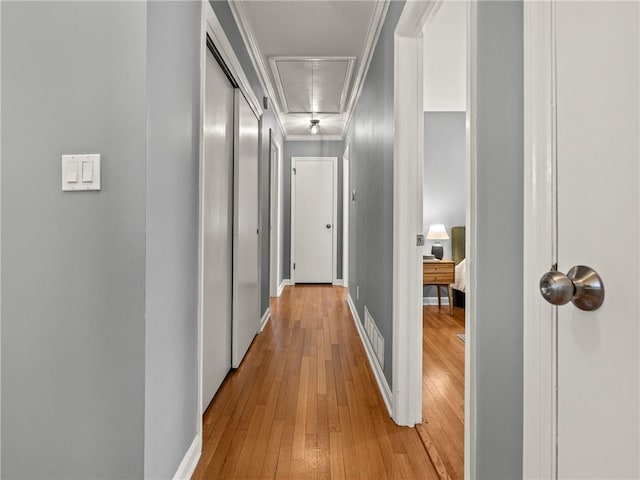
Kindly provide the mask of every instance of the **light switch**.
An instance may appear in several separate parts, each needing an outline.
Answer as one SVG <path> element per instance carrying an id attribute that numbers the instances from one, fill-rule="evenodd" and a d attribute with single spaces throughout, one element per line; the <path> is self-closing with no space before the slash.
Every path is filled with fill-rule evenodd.
<path id="1" fill-rule="evenodd" d="M 101 190 L 101 177 L 100 172 L 101 154 L 77 154 L 73 155 L 62 155 L 62 191 L 84 191 Z"/>
<path id="2" fill-rule="evenodd" d="M 93 162 L 89 161 L 83 161 L 82 164 L 82 181 L 83 183 L 92 182 L 93 180 Z"/>
<path id="3" fill-rule="evenodd" d="M 69 183 L 77 183 L 78 179 L 78 162 L 76 161 L 70 161 L 67 165 L 66 178 L 66 182 Z"/>

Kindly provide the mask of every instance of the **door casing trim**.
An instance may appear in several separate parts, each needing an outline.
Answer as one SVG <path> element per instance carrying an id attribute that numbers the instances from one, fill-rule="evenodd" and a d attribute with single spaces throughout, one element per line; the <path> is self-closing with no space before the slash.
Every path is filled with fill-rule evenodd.
<path id="1" fill-rule="evenodd" d="M 545 302 L 539 292 L 539 279 L 557 259 L 553 239 L 555 235 L 555 188 L 553 180 L 555 176 L 555 90 L 554 85 L 555 71 L 553 54 L 555 41 L 554 30 L 554 2 L 524 2 L 524 223 L 524 236 L 523 323 L 523 478 L 556 478 L 556 383 L 556 333 L 557 309 Z"/>
<path id="2" fill-rule="evenodd" d="M 282 149 L 274 135 L 272 130 L 270 130 L 270 145 L 269 149 L 270 163 L 270 188 L 269 221 L 270 254 L 269 293 L 270 297 L 279 297 L 280 269 L 280 245 L 282 240 L 280 237 L 280 227 L 282 222 L 281 213 L 282 171 Z M 274 159 L 274 149 L 277 153 Z"/>
<path id="3" fill-rule="evenodd" d="M 347 143 L 343 156 L 343 213 L 342 258 L 342 275 L 343 285 L 348 291 L 349 271 L 349 228 L 350 206 L 351 201 L 350 194 L 350 145 Z"/>

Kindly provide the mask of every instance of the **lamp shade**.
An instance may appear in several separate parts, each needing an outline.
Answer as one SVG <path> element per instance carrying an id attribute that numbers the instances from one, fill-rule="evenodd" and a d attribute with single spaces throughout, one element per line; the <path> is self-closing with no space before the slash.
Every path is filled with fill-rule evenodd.
<path id="1" fill-rule="evenodd" d="M 426 238 L 429 240 L 448 240 L 449 236 L 444 225 L 442 224 L 433 224 L 429 226 Z"/>

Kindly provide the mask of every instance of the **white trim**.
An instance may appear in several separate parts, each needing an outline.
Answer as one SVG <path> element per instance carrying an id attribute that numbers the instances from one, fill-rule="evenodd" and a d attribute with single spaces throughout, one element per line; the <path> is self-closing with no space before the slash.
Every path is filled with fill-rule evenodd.
<path id="1" fill-rule="evenodd" d="M 477 247 L 477 199 L 476 129 L 477 93 L 477 3 L 472 1 L 468 3 L 467 22 L 467 48 L 466 97 L 467 101 L 466 130 L 466 227 L 465 240 L 466 250 L 465 254 L 466 262 L 465 321 L 465 386 L 464 459 L 464 479 L 475 479 L 476 449 L 476 333 L 477 325 L 476 302 L 477 282 L 476 269 Z"/>
<path id="2" fill-rule="evenodd" d="M 344 286 L 344 282 L 343 279 L 337 279 L 333 281 L 333 285 L 336 286 Z"/>
<path id="3" fill-rule="evenodd" d="M 423 305 L 428 306 L 437 306 L 438 304 L 438 297 L 423 297 Z M 441 305 L 446 306 L 450 305 L 449 304 L 449 300 L 445 297 L 441 297 Z"/>
<path id="4" fill-rule="evenodd" d="M 364 348 L 377 384 L 389 415 L 392 416 L 393 406 L 393 396 L 381 366 L 377 359 L 372 346 L 365 332 L 356 308 L 350 295 L 347 295 L 347 302 L 352 315 L 353 320 Z"/>
<path id="5" fill-rule="evenodd" d="M 524 261 L 524 317 L 523 448 L 523 478 L 556 478 L 556 443 L 555 348 L 556 340 L 554 307 L 544 301 L 538 290 L 538 277 L 550 268 L 555 256 L 553 247 L 555 210 L 554 205 L 554 149 L 555 143 L 554 106 L 553 7 L 550 2 L 524 2 L 524 86 L 525 110 L 524 143 L 524 249 L 526 253 Z"/>
<path id="6" fill-rule="evenodd" d="M 321 135 L 288 135 L 286 138 L 287 141 L 343 141 L 343 135 L 325 135 L 319 134 Z"/>
<path id="7" fill-rule="evenodd" d="M 175 480 L 189 480 L 195 471 L 202 453 L 202 438 L 200 435 L 196 435 L 193 441 L 182 460 L 173 478 Z"/>
<path id="8" fill-rule="evenodd" d="M 367 32 L 367 36 L 359 67 L 358 72 L 354 80 L 352 92 L 346 107 L 346 116 L 343 124 L 342 139 L 344 139 L 348 130 L 351 120 L 363 88 L 368 71 L 379 36 L 383 27 L 387 12 L 390 5 L 390 0 L 376 1 L 375 6 Z"/>
<path id="9" fill-rule="evenodd" d="M 276 93 L 269 79 L 268 68 L 266 64 L 259 48 L 258 43 L 250 26 L 251 24 L 245 7 L 243 2 L 233 1 L 228 2 L 232 14 L 240 32 L 252 64 L 257 74 L 260 83 L 263 89 L 272 101 L 274 107 L 274 115 L 283 136 L 288 139 L 286 130 L 284 127 L 284 121 L 283 116 L 276 102 L 273 101 L 277 98 Z"/>
<path id="10" fill-rule="evenodd" d="M 281 283 L 280 284 L 278 291 L 278 296 L 280 296 L 286 286 L 291 286 L 295 284 L 289 279 L 283 279 Z"/>
<path id="11" fill-rule="evenodd" d="M 271 317 L 271 313 L 270 308 L 268 306 L 260 320 L 260 325 L 258 333 L 262 333 L 267 323 Z"/>
<path id="12" fill-rule="evenodd" d="M 2 90 L 1 85 L 2 73 L 2 63 L 0 60 L 0 112 L 2 112 Z M 2 389 L 1 372 L 0 374 L 0 419 L 1 417 L 1 407 Z M 2 325 L 1 314 L 0 316 L 0 359 L 1 357 L 1 339 Z M 1 184 L 2 158 L 1 147 L 0 150 L 0 186 Z M 2 145 L 2 138 L 1 115 L 0 116 L 0 145 Z M 0 26 L 2 23 L 2 3 L 0 0 Z M 2 430 L 0 427 L 0 453 L 2 450 L 1 446 L 2 442 Z M 1 307 L 1 276 L 0 274 L 0 305 Z M 2 50 L 1 45 L 2 41 L 1 40 L 2 36 L 0 34 L 0 53 Z M 1 463 L 1 454 L 0 457 L 0 473 L 2 472 Z M 1 254 L 0 256 L 0 273 L 1 271 Z M 2 230 L 1 226 L 2 224 L 0 219 L 0 232 Z M 1 206 L 1 200 L 0 200 L 0 212 L 2 211 Z M 0 194 L 1 192 L 1 186 L 0 188 Z M 0 239 L 2 237 L 0 233 Z M 0 307 L 0 313 L 2 311 Z M 0 247 L 0 252 L 2 251 Z M 1 194 L 0 195 L 0 199 L 1 199 Z M 1 239 L 0 244 L 1 246 Z"/>
<path id="13" fill-rule="evenodd" d="M 208 8 L 205 8 L 205 21 L 206 29 L 205 33 L 209 35 L 221 56 L 225 64 L 241 90 L 258 119 L 263 115 L 262 104 L 257 98 L 229 41 L 211 6 L 208 3 Z M 236 2 L 230 2 L 231 5 Z"/>
<path id="14" fill-rule="evenodd" d="M 338 157 L 291 157 L 291 218 L 290 222 L 291 226 L 290 255 L 290 275 L 292 284 L 295 284 L 295 271 L 294 267 L 295 259 L 295 201 L 296 186 L 294 170 L 296 166 L 296 162 L 303 161 L 331 161 L 333 173 L 332 224 L 332 283 L 335 285 L 338 280 L 337 275 L 337 197 L 338 173 L 337 171 Z"/>
<path id="15" fill-rule="evenodd" d="M 332 215 L 332 249 L 333 253 L 332 264 L 332 281 L 335 286 L 339 280 L 337 276 L 338 243 L 337 239 L 338 197 L 339 194 L 338 189 L 338 158 L 334 156 L 333 165 L 333 195 L 332 202 L 333 200 Z"/>
<path id="16" fill-rule="evenodd" d="M 393 386 L 394 404 L 393 419 L 400 425 L 413 426 L 422 421 L 422 310 L 421 306 L 422 290 L 422 247 L 416 246 L 416 235 L 422 232 L 423 126 L 422 95 L 423 91 L 422 78 L 423 64 L 421 29 L 416 27 L 417 37 L 402 37 L 397 33 L 418 18 L 413 12 L 421 7 L 433 8 L 434 2 L 407 2 L 397 25 L 394 43 L 394 166 L 393 221 L 394 225 L 393 254 Z"/>
<path id="17" fill-rule="evenodd" d="M 349 273 L 349 224 L 351 197 L 350 192 L 350 145 L 347 143 L 343 156 L 343 232 L 342 255 L 343 264 L 342 269 L 343 285 L 348 289 Z"/>
<path id="18" fill-rule="evenodd" d="M 200 53 L 200 126 L 198 180 L 199 186 L 198 209 L 198 282 L 197 305 L 197 368 L 196 433 L 199 438 L 203 438 L 203 367 L 204 345 L 203 338 L 204 324 L 203 309 L 204 289 L 204 271 L 203 267 L 204 259 L 204 206 L 204 175 L 205 153 L 204 141 L 205 111 L 206 73 L 206 57 L 208 49 L 206 42 L 207 25 L 205 17 L 208 6 L 206 2 L 202 2 L 201 12 Z"/>
<path id="19" fill-rule="evenodd" d="M 282 220 L 281 215 L 281 201 L 280 203 L 282 188 L 282 150 L 272 131 L 270 129 L 270 144 L 269 148 L 270 164 L 270 192 L 269 217 L 270 259 L 269 284 L 269 296 L 274 297 L 279 296 L 278 291 L 280 276 L 280 266 L 281 262 L 280 255 L 280 248 L 282 239 L 280 237 L 280 228 Z"/>

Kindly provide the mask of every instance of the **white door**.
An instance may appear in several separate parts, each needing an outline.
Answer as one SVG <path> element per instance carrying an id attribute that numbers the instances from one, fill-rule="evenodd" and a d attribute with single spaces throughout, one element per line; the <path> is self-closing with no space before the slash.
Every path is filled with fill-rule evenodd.
<path id="1" fill-rule="evenodd" d="M 234 89 L 211 53 L 207 52 L 206 69 L 204 146 L 205 150 L 201 181 L 202 189 L 202 265 L 203 365 L 202 409 L 206 409 L 231 367 L 232 266 L 233 176 L 233 143 Z"/>
<path id="2" fill-rule="evenodd" d="M 557 478 L 606 479 L 640 479 L 640 315 L 639 300 L 640 200 L 639 196 L 640 134 L 640 79 L 639 2 L 559 2 L 555 4 L 556 11 L 557 171 L 558 270 L 565 273 L 574 265 L 586 265 L 595 269 L 602 278 L 606 292 L 603 306 L 597 311 L 585 312 L 570 304 L 557 307 Z"/>
<path id="3" fill-rule="evenodd" d="M 334 246 L 335 222 L 334 218 L 335 206 L 335 170 L 338 159 L 326 157 L 292 157 L 292 164 L 292 260 L 293 264 L 292 279 L 295 283 L 333 283 L 335 265 Z"/>
<path id="4" fill-rule="evenodd" d="M 259 149 L 259 125 L 258 120 L 240 90 L 236 90 L 235 104 L 236 108 L 234 163 L 234 173 L 235 191 L 234 211 L 233 294 L 232 366 L 237 369 L 259 329 L 260 319 L 260 300 L 259 257 L 258 253 L 259 241 L 258 153 Z"/>

